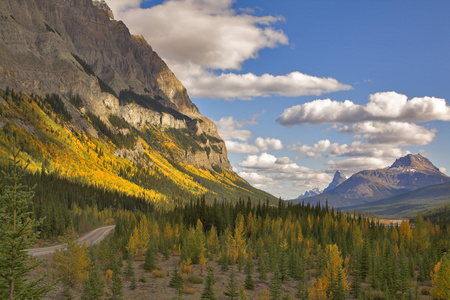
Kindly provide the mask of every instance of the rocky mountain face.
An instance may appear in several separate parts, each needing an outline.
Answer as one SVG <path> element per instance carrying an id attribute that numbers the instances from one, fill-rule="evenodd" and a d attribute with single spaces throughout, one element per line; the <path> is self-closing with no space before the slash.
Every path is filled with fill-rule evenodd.
<path id="1" fill-rule="evenodd" d="M 80 0 L 5 0 L 0 3 L 0 89 L 10 88 L 16 91 L 41 95 L 52 93 L 60 95 L 72 116 L 72 127 L 95 136 L 97 133 L 84 116 L 88 111 L 99 117 L 112 130 L 116 130 L 109 121 L 111 115 L 120 117 L 137 130 L 144 130 L 150 126 L 165 129 L 187 130 L 198 137 L 203 136 L 196 147 L 205 151 L 190 151 L 189 147 L 175 153 L 175 159 L 186 164 L 209 169 L 216 165 L 231 172 L 225 144 L 218 134 L 215 124 L 200 114 L 199 110 L 189 98 L 186 90 L 164 62 L 145 40 L 142 36 L 132 36 L 123 22 L 114 20 L 112 13 L 104 1 Z M 75 97 L 80 98 L 82 103 L 78 108 L 71 105 L 69 100 Z"/>
<path id="2" fill-rule="evenodd" d="M 347 178 L 343 173 L 342 173 L 338 170 L 337 170 L 334 175 L 332 182 L 330 183 L 328 187 L 323 190 L 324 193 L 334 189 L 348 179 Z"/>
<path id="3" fill-rule="evenodd" d="M 423 187 L 445 183 L 450 181 L 450 178 L 441 172 L 427 159 L 419 154 L 415 155 L 410 154 L 406 156 L 398 159 L 389 167 L 384 169 L 362 171 L 355 174 L 335 188 L 316 196 L 304 199 L 311 203 L 316 203 L 320 201 L 322 203 L 328 202 L 330 206 L 341 207 L 362 204 L 402 194 Z"/>

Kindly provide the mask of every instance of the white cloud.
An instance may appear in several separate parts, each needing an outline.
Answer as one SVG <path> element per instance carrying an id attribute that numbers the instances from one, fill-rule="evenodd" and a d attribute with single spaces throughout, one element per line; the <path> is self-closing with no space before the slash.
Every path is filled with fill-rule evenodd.
<path id="1" fill-rule="evenodd" d="M 273 155 L 266 153 L 262 153 L 259 155 L 250 155 L 246 157 L 238 164 L 243 170 L 237 173 L 252 184 L 258 183 L 259 187 L 276 195 L 280 194 L 281 187 L 284 193 L 296 193 L 289 196 L 292 198 L 296 198 L 304 188 L 324 187 L 331 181 L 332 177 L 328 174 L 321 170 L 315 170 L 299 165 L 295 163 L 287 157 L 278 158 Z M 260 178 L 260 182 L 255 180 Z"/>
<path id="2" fill-rule="evenodd" d="M 250 145 L 246 142 L 243 143 L 234 141 L 226 140 L 225 143 L 226 141 L 227 152 L 230 153 L 250 154 L 256 153 L 260 152 L 259 148 L 254 145 Z"/>
<path id="3" fill-rule="evenodd" d="M 263 139 L 262 137 L 257 137 L 254 145 L 251 145 L 246 142 L 245 143 L 228 140 L 226 140 L 227 151 L 233 153 L 250 154 L 254 154 L 262 151 L 273 150 L 279 150 L 283 149 L 283 143 L 278 139 L 271 138 L 267 138 Z"/>
<path id="4" fill-rule="evenodd" d="M 299 72 L 292 72 L 288 74 L 279 76 L 275 76 L 268 74 L 264 74 L 260 76 L 251 73 L 243 74 L 238 74 L 228 73 L 217 76 L 209 72 L 204 72 L 195 76 L 189 76 L 183 77 L 183 82 L 192 96 L 202 98 L 210 98 L 232 100 L 236 99 L 245 100 L 251 100 L 255 97 L 282 96 L 289 97 L 312 95 L 319 95 L 332 92 L 351 89 L 351 86 L 343 84 L 332 78 L 321 78 L 304 74 Z"/>
<path id="5" fill-rule="evenodd" d="M 392 164 L 396 160 L 391 158 L 383 157 L 354 157 L 343 160 L 337 161 L 331 160 L 327 162 L 329 172 L 330 171 L 335 170 L 339 170 L 347 174 L 353 174 L 362 170 L 372 170 L 377 169 L 384 168 Z"/>
<path id="6" fill-rule="evenodd" d="M 347 132 L 356 134 L 365 133 L 360 138 L 366 139 L 369 144 L 388 144 L 392 146 L 427 145 L 434 140 L 437 131 L 434 129 L 429 130 L 424 127 L 412 123 L 400 122 L 389 122 L 385 123 L 379 122 L 373 122 L 369 121 L 355 124 L 349 127 L 345 126 L 336 130 L 339 132 Z"/>
<path id="7" fill-rule="evenodd" d="M 443 167 L 440 167 L 439 170 L 443 173 L 445 174 L 447 172 L 447 168 Z"/>
<path id="8" fill-rule="evenodd" d="M 337 101 L 333 101 L 329 99 L 317 100 L 285 109 L 277 121 L 284 126 L 291 126 L 305 124 L 313 124 L 317 125 L 330 123 L 341 124 L 351 124 L 369 121 L 388 122 L 396 121 L 411 122 L 423 122 L 437 120 L 450 121 L 450 106 L 447 106 L 445 99 L 430 97 L 415 98 L 408 100 L 406 96 L 395 92 L 384 92 L 370 95 L 369 102 L 365 105 L 359 105 L 347 100 L 343 102 Z"/>
<path id="9" fill-rule="evenodd" d="M 243 141 L 249 140 L 253 135 L 250 130 L 242 129 L 241 128 L 246 125 L 253 125 L 258 124 L 254 121 L 258 115 L 254 115 L 251 120 L 240 120 L 242 121 L 235 120 L 233 116 L 225 117 L 221 118 L 219 121 L 215 121 L 219 134 L 224 140 L 228 140 L 235 139 Z"/>
<path id="10" fill-rule="evenodd" d="M 274 150 L 279 150 L 283 149 L 283 145 L 281 141 L 281 140 L 273 138 L 266 138 L 264 139 L 260 137 L 258 137 L 255 141 L 255 146 L 261 151 L 265 151 L 273 149 Z"/>
<path id="11" fill-rule="evenodd" d="M 140 8 L 141 0 L 107 0 L 117 19 L 123 20 L 133 34 L 143 35 L 149 43 L 163 58 L 185 86 L 191 96 L 197 97 L 234 100 L 238 99 L 249 100 L 253 98 L 273 95 L 284 96 L 319 95 L 330 92 L 352 88 L 331 78 L 320 78 L 296 72 L 278 76 L 267 74 L 259 76 L 251 73 L 243 74 L 225 73 L 217 74 L 212 70 L 240 70 L 243 63 L 247 60 L 257 58 L 259 51 L 265 48 L 274 48 L 280 45 L 288 45 L 288 38 L 284 32 L 275 28 L 275 24 L 285 21 L 282 17 L 252 15 L 250 10 L 235 10 L 231 7 L 235 0 L 166 0 L 161 4 L 145 9 Z"/>

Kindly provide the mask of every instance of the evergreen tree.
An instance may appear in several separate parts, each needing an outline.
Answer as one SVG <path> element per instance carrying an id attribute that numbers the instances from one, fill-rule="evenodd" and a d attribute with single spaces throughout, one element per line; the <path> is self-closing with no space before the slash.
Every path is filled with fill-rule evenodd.
<path id="1" fill-rule="evenodd" d="M 32 201 L 34 194 L 33 189 L 21 183 L 24 176 L 26 167 L 22 168 L 18 161 L 19 152 L 13 149 L 13 159 L 10 164 L 8 173 L 3 172 L 0 202 L 0 299 L 36 299 L 44 297 L 47 292 L 52 289 L 52 286 L 47 284 L 41 284 L 46 276 L 42 276 L 34 280 L 29 279 L 28 275 L 30 271 L 42 263 L 42 261 L 32 259 L 31 256 L 25 249 L 32 248 L 38 236 L 36 229 L 43 222 L 33 218 L 31 209 Z"/>
<path id="2" fill-rule="evenodd" d="M 358 298 L 361 292 L 361 278 L 359 270 L 359 268 L 355 268 L 354 272 L 353 280 L 350 286 L 351 290 L 351 293 L 353 297 Z"/>
<path id="3" fill-rule="evenodd" d="M 270 299 L 273 300 L 280 300 L 282 295 L 282 284 L 280 270 L 279 272 L 278 267 L 275 271 L 271 280 L 270 287 Z"/>
<path id="4" fill-rule="evenodd" d="M 123 290 L 123 285 L 121 277 L 121 271 L 114 255 L 114 253 L 111 257 L 111 261 L 112 279 L 111 277 L 112 282 L 110 286 L 111 295 L 111 299 L 122 299 L 123 293 L 122 288 Z"/>
<path id="5" fill-rule="evenodd" d="M 104 285 L 100 275 L 100 273 L 96 264 L 94 263 L 88 278 L 84 280 L 83 281 L 83 290 L 82 297 L 81 295 L 82 300 L 92 300 L 101 299 L 104 293 L 103 289 Z"/>
<path id="6" fill-rule="evenodd" d="M 147 247 L 146 253 L 145 254 L 145 258 L 144 265 L 143 267 L 145 271 L 149 272 L 155 269 L 156 268 L 155 255 L 155 251 L 153 246 L 151 242 Z"/>
<path id="7" fill-rule="evenodd" d="M 281 245 L 279 263 L 279 269 L 281 277 L 282 282 L 286 281 L 288 278 L 288 265 L 287 246 L 288 248 L 287 242 L 285 239 Z"/>
<path id="8" fill-rule="evenodd" d="M 224 292 L 225 296 L 230 297 L 228 298 L 234 299 L 239 296 L 238 290 L 238 286 L 236 280 L 236 275 L 234 270 L 233 268 L 230 274 L 228 283 Z"/>
<path id="9" fill-rule="evenodd" d="M 308 300 L 309 298 L 309 294 L 307 282 L 305 277 L 299 280 L 299 281 L 297 289 L 297 294 L 296 296 L 302 300 Z"/>
<path id="10" fill-rule="evenodd" d="M 229 258 L 226 250 L 222 250 L 222 254 L 219 260 L 219 265 L 220 263 L 221 269 L 222 271 L 226 271 L 229 270 Z"/>
<path id="11" fill-rule="evenodd" d="M 261 280 L 267 280 L 268 265 L 266 259 L 261 255 L 258 260 L 258 264 L 259 278 Z"/>
<path id="12" fill-rule="evenodd" d="M 131 280 L 130 286 L 130 290 L 135 290 L 137 287 L 137 282 L 135 273 L 133 273 Z"/>
<path id="13" fill-rule="evenodd" d="M 170 287 L 174 288 L 177 292 L 178 299 L 181 299 L 182 295 L 184 291 L 183 279 L 182 279 L 179 268 L 178 266 L 174 266 L 174 268 L 171 279 L 170 278 L 169 287 Z"/>
<path id="14" fill-rule="evenodd" d="M 332 299 L 335 300 L 345 300 L 346 298 L 346 294 L 344 284 L 343 274 L 342 272 L 338 272 L 337 277 L 337 281 L 335 286 L 332 291 Z"/>
<path id="15" fill-rule="evenodd" d="M 133 260 L 131 255 L 129 255 L 126 260 L 127 264 L 124 275 L 129 279 L 134 275 Z"/>
<path id="16" fill-rule="evenodd" d="M 202 292 L 201 299 L 208 300 L 215 300 L 218 298 L 216 298 L 213 286 L 215 284 L 214 271 L 214 270 L 212 266 L 209 266 L 205 284 L 204 291 Z"/>
<path id="17" fill-rule="evenodd" d="M 253 290 L 255 288 L 255 284 L 253 278 L 253 273 L 254 269 L 253 258 L 251 252 L 250 252 L 247 259 L 245 267 L 246 277 L 244 284 L 245 289 Z"/>

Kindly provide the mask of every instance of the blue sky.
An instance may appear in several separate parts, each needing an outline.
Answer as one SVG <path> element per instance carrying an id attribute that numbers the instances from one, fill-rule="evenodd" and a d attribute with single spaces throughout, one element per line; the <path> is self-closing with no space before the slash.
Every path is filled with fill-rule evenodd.
<path id="1" fill-rule="evenodd" d="M 449 98 L 450 46 L 450 1 L 350 1 L 322 0 L 314 1 L 292 0 L 273 1 L 189 0 L 144 1 L 138 0 L 107 0 L 117 19 L 123 20 L 133 34 L 142 34 L 187 88 L 190 96 L 203 115 L 215 121 L 221 135 L 226 141 L 231 164 L 240 175 L 254 185 L 284 199 L 293 199 L 312 187 L 326 188 L 337 168 L 349 176 L 360 170 L 388 167 L 397 158 L 408 153 L 422 153 L 446 173 L 450 166 L 447 154 L 450 150 L 448 129 L 450 118 Z"/>

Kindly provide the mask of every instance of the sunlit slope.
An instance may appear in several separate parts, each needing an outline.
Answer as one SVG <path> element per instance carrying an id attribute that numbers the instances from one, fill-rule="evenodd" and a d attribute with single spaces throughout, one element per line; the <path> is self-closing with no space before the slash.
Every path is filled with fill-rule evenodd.
<path id="1" fill-rule="evenodd" d="M 188 201 L 204 195 L 211 200 L 250 198 L 254 200 L 268 200 L 273 203 L 276 199 L 272 196 L 252 187 L 240 177 L 217 166 L 213 166 L 213 170 L 200 169 L 177 161 L 176 157 L 185 151 L 186 146 L 180 142 L 180 135 L 184 142 L 195 145 L 197 137 L 193 137 L 185 131 L 157 126 L 149 126 L 140 131 L 115 117 L 109 119 L 114 128 L 109 128 L 98 117 L 56 97 L 41 97 L 34 95 L 20 94 L 9 91 L 0 91 L 0 163 L 6 164 L 15 140 L 21 151 L 21 158 L 29 164 L 29 170 L 33 172 L 39 171 L 54 172 L 72 180 L 123 192 L 127 194 L 143 197 L 149 201 L 160 202 Z M 74 115 L 80 120 L 73 120 Z"/>

